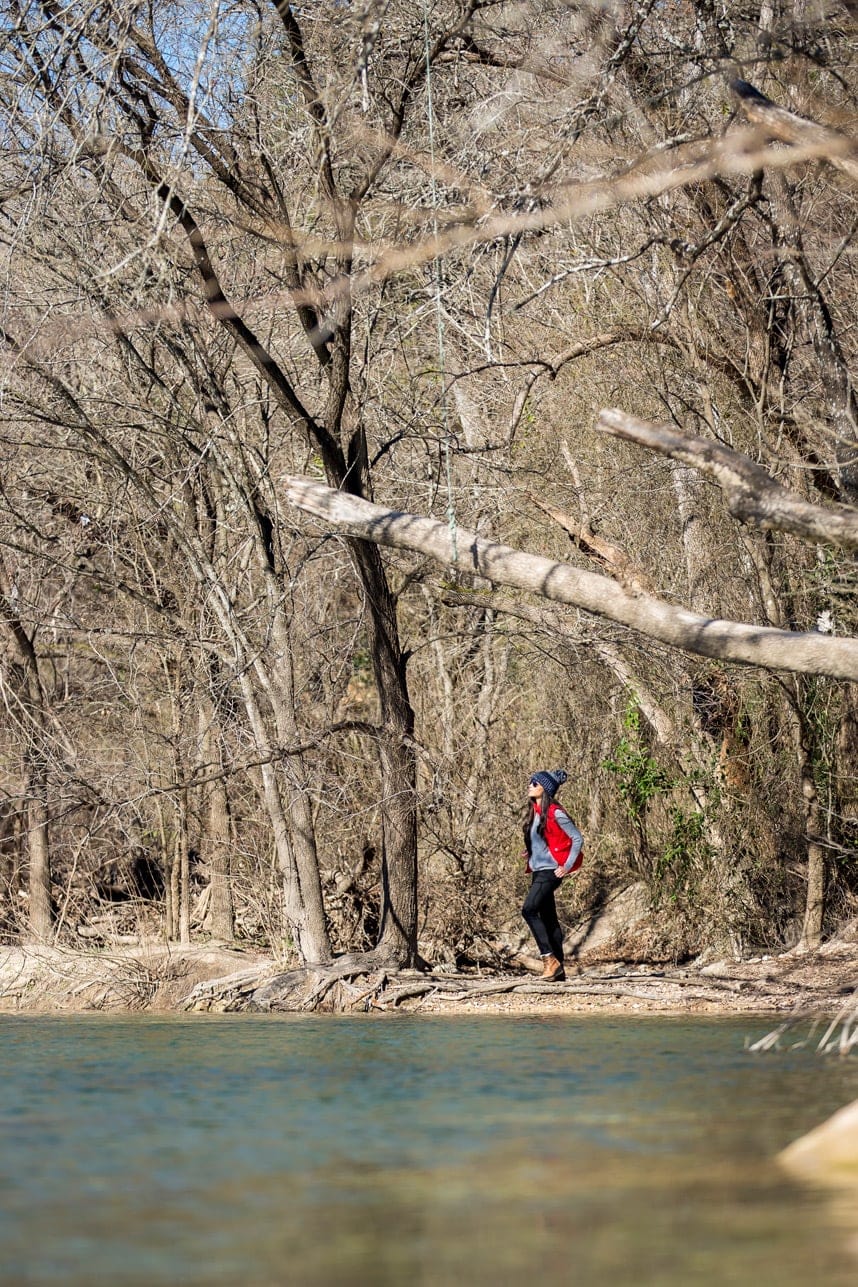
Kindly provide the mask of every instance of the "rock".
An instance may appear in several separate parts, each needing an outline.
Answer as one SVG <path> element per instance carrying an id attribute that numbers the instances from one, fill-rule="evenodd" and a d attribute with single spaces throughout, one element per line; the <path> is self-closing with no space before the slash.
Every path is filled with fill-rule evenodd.
<path id="1" fill-rule="evenodd" d="M 820 950 L 824 952 L 835 952 L 839 949 L 848 946 L 854 949 L 858 941 L 858 917 L 854 917 L 839 927 L 835 936 Z"/>
<path id="2" fill-rule="evenodd" d="M 651 898 L 645 882 L 637 882 L 608 897 L 604 903 L 590 912 L 588 918 L 574 926 L 566 935 L 566 952 L 594 951 L 622 941 L 633 930 L 641 926 L 650 918 Z"/>
<path id="3" fill-rule="evenodd" d="M 854 1101 L 783 1150 L 778 1159 L 786 1169 L 799 1178 L 832 1185 L 858 1185 L 858 1101 Z"/>
<path id="4" fill-rule="evenodd" d="M 706 964 L 702 965 L 699 972 L 702 976 L 715 977 L 713 978 L 731 977 L 736 967 L 736 962 L 728 958 L 720 957 Z M 699 962 L 695 961 L 695 965 Z"/>

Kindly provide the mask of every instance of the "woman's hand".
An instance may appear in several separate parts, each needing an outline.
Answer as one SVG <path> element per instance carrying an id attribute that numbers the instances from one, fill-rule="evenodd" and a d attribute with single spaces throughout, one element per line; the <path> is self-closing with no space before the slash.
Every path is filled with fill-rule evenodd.
<path id="1" fill-rule="evenodd" d="M 555 875 L 558 880 L 562 880 L 567 874 L 562 868 L 558 867 L 555 870 Z"/>

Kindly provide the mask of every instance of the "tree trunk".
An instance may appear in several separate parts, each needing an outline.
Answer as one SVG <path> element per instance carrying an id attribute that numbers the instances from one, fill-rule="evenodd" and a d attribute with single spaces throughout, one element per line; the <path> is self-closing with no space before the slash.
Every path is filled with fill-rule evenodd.
<path id="1" fill-rule="evenodd" d="M 671 470 L 671 478 L 677 501 L 677 509 L 681 522 L 681 536 L 687 575 L 687 601 L 693 612 L 700 612 L 706 610 L 706 573 L 712 567 L 711 546 L 707 550 L 706 531 L 700 514 L 702 486 L 698 473 L 687 466 L 675 463 Z"/>
<path id="2" fill-rule="evenodd" d="M 21 677 L 16 686 L 17 701 L 13 704 L 7 703 L 7 708 L 20 710 L 17 730 L 21 740 L 25 787 L 28 859 L 29 924 L 31 936 L 37 941 L 46 942 L 51 938 L 52 926 L 50 833 L 49 828 L 47 723 L 45 715 L 45 699 L 39 673 L 38 659 L 33 642 L 13 605 L 12 585 L 4 563 L 0 559 L 0 617 L 6 625 L 21 667 Z"/>
<path id="3" fill-rule="evenodd" d="M 188 807 L 187 790 L 182 789 L 177 804 L 177 853 L 176 864 L 179 870 L 179 943 L 189 944 L 191 940 L 190 927 L 190 847 L 188 831 Z"/>
<path id="4" fill-rule="evenodd" d="M 361 542 L 350 543 L 367 598 L 369 648 L 378 695 L 383 732 L 378 742 L 381 774 L 382 857 L 382 902 L 377 950 L 381 958 L 402 966 L 413 966 L 417 960 L 417 816 L 416 757 L 414 743 L 414 714 L 407 687 L 406 658 L 400 648 L 395 604 L 377 547 Z"/>
<path id="5" fill-rule="evenodd" d="M 843 685 L 841 713 L 836 742 L 836 785 L 840 815 L 854 832 L 858 824 L 858 683 Z"/>
<path id="6" fill-rule="evenodd" d="M 808 860 L 807 888 L 804 918 L 799 946 L 800 950 L 814 950 L 821 945 L 825 906 L 826 872 L 825 849 L 816 839 L 820 834 L 821 812 L 810 759 L 801 745 L 799 753 L 802 793 L 808 842 L 807 854 Z"/>
<path id="7" fill-rule="evenodd" d="M 29 916 L 31 936 L 38 942 L 46 942 L 51 938 L 53 918 L 51 895 L 51 871 L 49 829 L 49 816 L 46 798 L 46 782 L 41 774 L 33 773 L 30 778 L 28 806 L 27 810 L 29 869 Z"/>
<path id="8" fill-rule="evenodd" d="M 301 867 L 309 861 L 308 845 L 315 851 L 312 818 L 306 793 L 302 789 L 292 790 L 288 819 L 276 767 L 277 757 L 267 733 L 250 674 L 245 669 L 240 678 L 242 696 L 257 748 L 263 761 L 260 767 L 263 799 L 271 826 L 274 845 L 283 884 L 284 913 L 292 940 L 304 964 L 329 962 L 331 950 L 322 901 L 318 871 L 304 886 L 296 850 L 301 856 Z"/>
<path id="9" fill-rule="evenodd" d="M 461 529 L 458 536 L 459 567 L 498 584 L 517 587 L 553 601 L 567 603 L 628 626 L 643 634 L 689 652 L 721 660 L 841 678 L 858 679 L 858 640 L 820 635 L 817 631 L 798 632 L 705 617 L 643 593 L 631 593 L 614 581 L 563 562 L 525 553 Z M 363 540 L 418 552 L 447 567 L 455 566 L 449 527 L 437 519 L 383 508 L 301 476 L 286 479 L 287 496 L 296 506 Z M 402 665 L 403 701 L 408 702 Z"/>
<path id="10" fill-rule="evenodd" d="M 820 842 L 822 835 L 822 814 L 814 778 L 812 752 L 812 735 L 805 714 L 799 685 L 788 686 L 788 708 L 792 722 L 803 805 L 807 846 L 807 887 L 802 930 L 798 950 L 813 950 L 819 947 L 822 941 L 827 873 L 825 849 Z"/>
<path id="11" fill-rule="evenodd" d="M 208 865 L 210 873 L 209 897 L 206 927 L 214 938 L 230 943 L 234 937 L 234 910 L 231 887 L 230 858 L 230 822 L 229 803 L 223 777 L 219 775 L 202 787 L 203 803 L 202 816 L 201 857 Z M 214 725 L 214 709 L 208 700 L 202 703 L 199 714 L 200 748 L 206 773 L 215 774 L 223 767 L 217 732 Z"/>
<path id="12" fill-rule="evenodd" d="M 294 754 L 283 763 L 282 777 L 288 777 L 281 787 L 281 793 L 288 791 L 288 813 L 291 835 L 291 850 L 294 859 L 309 939 L 316 945 L 314 951 L 324 953 L 304 959 L 314 961 L 330 959 L 331 952 L 329 934 L 324 907 L 311 796 L 307 789 L 307 773 L 303 754 Z M 278 740 L 281 746 L 300 744 L 301 732 L 295 712 L 295 687 L 293 661 L 293 642 L 288 620 L 281 603 L 277 602 L 272 611 L 272 633 L 277 652 L 277 657 L 270 676 L 266 676 L 266 683 L 273 708 Z M 280 598 L 281 589 L 269 578 L 269 591 L 276 590 L 276 600 Z"/>
<path id="13" fill-rule="evenodd" d="M 302 783 L 292 783 L 287 803 L 281 769 L 279 747 L 299 740 L 293 707 L 289 629 L 279 605 L 274 611 L 272 631 L 279 650 L 275 667 L 269 667 L 236 618 L 232 598 L 212 559 L 215 548 L 211 531 L 204 543 L 197 528 L 195 496 L 186 484 L 185 522 L 182 533 L 200 585 L 210 594 L 210 602 L 234 657 L 243 705 L 260 759 L 261 797 L 267 814 L 283 886 L 283 906 L 289 937 L 305 964 L 330 961 L 331 949 L 324 913 L 310 802 Z M 282 593 L 255 531 L 252 551 L 265 576 L 266 592 L 274 604 Z M 276 728 L 271 730 L 271 716 L 264 712 L 257 695 L 260 688 L 270 704 Z M 234 486 L 233 470 L 225 465 L 222 476 L 230 480 L 234 497 L 240 502 L 243 492 Z"/>
<path id="14" fill-rule="evenodd" d="M 20 819 L 15 803 L 11 800 L 0 802 L 0 925 L 6 923 L 9 927 L 13 924 L 19 875 L 20 853 L 20 838 L 18 833 L 20 828 Z"/>
<path id="15" fill-rule="evenodd" d="M 173 847 L 168 844 L 164 805 L 157 803 L 158 833 L 165 880 L 165 919 L 164 934 L 168 943 L 175 939 L 178 922 L 178 898 L 177 873 L 175 868 Z"/>

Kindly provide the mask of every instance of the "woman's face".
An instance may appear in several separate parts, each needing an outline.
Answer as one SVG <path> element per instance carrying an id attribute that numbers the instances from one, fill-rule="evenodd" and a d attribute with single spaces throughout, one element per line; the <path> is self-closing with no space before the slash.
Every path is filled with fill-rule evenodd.
<path id="1" fill-rule="evenodd" d="M 540 783 L 531 782 L 529 787 L 528 796 L 530 800 L 538 801 L 541 799 L 544 793 L 544 789 Z"/>

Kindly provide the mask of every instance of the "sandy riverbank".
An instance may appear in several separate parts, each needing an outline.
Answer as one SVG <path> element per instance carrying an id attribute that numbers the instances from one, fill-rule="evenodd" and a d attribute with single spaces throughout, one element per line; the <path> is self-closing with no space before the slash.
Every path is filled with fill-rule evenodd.
<path id="1" fill-rule="evenodd" d="M 848 1003 L 858 983 L 858 943 L 836 942 L 814 953 L 718 960 L 683 966 L 599 961 L 570 970 L 566 984 L 548 985 L 527 974 L 469 974 L 399 972 L 373 993 L 371 1008 L 426 1013 L 571 1013 L 612 1012 L 678 1014 L 835 1013 Z M 95 1011 L 167 1013 L 187 1010 L 242 1009 L 247 980 L 268 981 L 286 966 L 259 952 L 215 946 L 156 944 L 79 952 L 59 948 L 0 946 L 0 1013 L 67 1013 Z M 224 979 L 237 981 L 237 990 L 217 986 Z"/>

